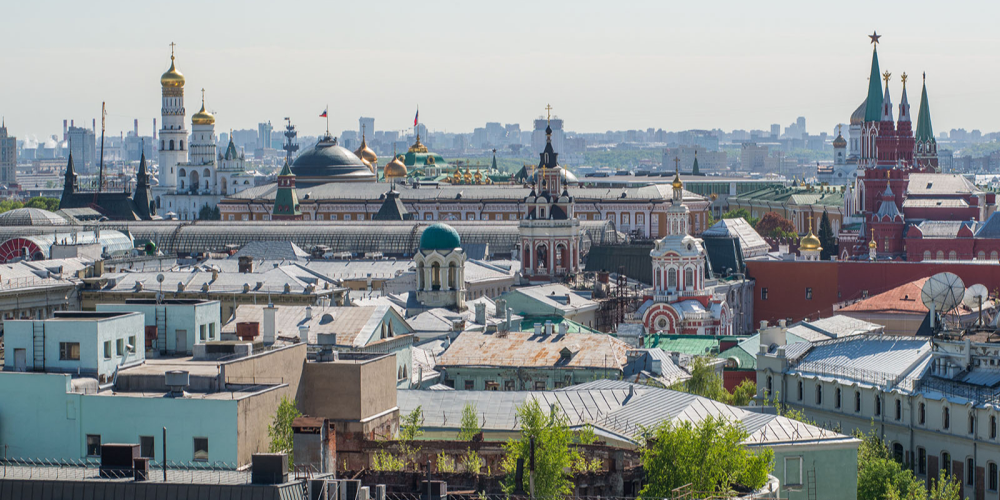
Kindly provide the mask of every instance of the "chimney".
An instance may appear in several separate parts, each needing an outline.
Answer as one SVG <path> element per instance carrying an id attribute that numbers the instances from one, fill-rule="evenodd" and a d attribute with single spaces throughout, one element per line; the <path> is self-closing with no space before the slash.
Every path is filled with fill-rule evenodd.
<path id="1" fill-rule="evenodd" d="M 307 305 L 305 309 L 305 319 L 310 321 L 313 317 L 312 311 L 312 307 L 311 305 Z"/>
<path id="2" fill-rule="evenodd" d="M 534 335 L 539 336 L 537 335 L 542 335 L 542 331 L 543 325 L 540 323 L 535 323 L 534 326 Z"/>
<path id="3" fill-rule="evenodd" d="M 496 299 L 495 304 L 495 316 L 501 319 L 505 317 L 506 311 L 506 299 Z"/>
<path id="4" fill-rule="evenodd" d="M 487 321 L 486 318 L 486 304 L 481 302 L 475 303 L 475 322 L 481 325 L 485 325 Z"/>
<path id="5" fill-rule="evenodd" d="M 545 331 L 544 334 L 547 335 L 553 335 L 554 333 L 554 328 L 553 324 L 551 320 L 546 320 L 544 327 Z"/>
<path id="6" fill-rule="evenodd" d="M 263 343 L 267 346 L 275 344 L 276 334 L 275 328 L 276 328 L 275 320 L 277 308 L 274 307 L 273 303 L 269 303 L 263 310 Z"/>
<path id="7" fill-rule="evenodd" d="M 559 323 L 559 331 L 560 335 L 564 335 L 568 334 L 569 326 L 567 321 L 562 321 L 564 322 Z"/>
<path id="8" fill-rule="evenodd" d="M 213 269 L 212 272 L 212 280 L 210 281 L 214 282 L 217 281 L 219 276 L 219 272 L 217 269 Z"/>
<path id="9" fill-rule="evenodd" d="M 307 325 L 303 325 L 299 327 L 299 334 L 300 342 L 304 344 L 309 344 L 309 335 L 310 327 Z"/>
<path id="10" fill-rule="evenodd" d="M 253 273 L 253 257 L 249 256 L 240 256 L 238 259 L 238 272 L 244 274 Z"/>

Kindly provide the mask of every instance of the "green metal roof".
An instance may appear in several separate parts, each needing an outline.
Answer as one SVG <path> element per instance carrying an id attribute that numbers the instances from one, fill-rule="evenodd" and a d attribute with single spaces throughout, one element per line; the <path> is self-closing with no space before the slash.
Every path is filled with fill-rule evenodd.
<path id="1" fill-rule="evenodd" d="M 871 72 L 869 79 L 869 86 L 866 111 L 865 114 L 865 122 L 879 122 L 881 119 L 881 110 L 883 102 L 883 96 L 881 82 L 881 77 L 877 54 L 877 46 L 873 48 Z"/>
<path id="2" fill-rule="evenodd" d="M 924 80 L 919 107 L 916 131 L 915 132 L 915 141 L 922 142 L 930 143 L 935 142 L 926 90 L 926 80 Z"/>
<path id="3" fill-rule="evenodd" d="M 424 230 L 420 239 L 419 250 L 452 250 L 461 246 L 460 238 L 456 230 L 447 224 L 439 223 L 435 223 Z"/>
<path id="4" fill-rule="evenodd" d="M 534 331 L 534 325 L 539 323 L 544 325 L 546 321 L 551 321 L 554 326 L 564 322 L 568 324 L 568 329 L 569 333 L 581 333 L 604 334 L 604 332 L 591 328 L 581 323 L 577 322 L 558 316 L 535 316 L 523 319 L 521 323 L 521 331 L 526 332 Z M 608 335 L 615 336 L 614 334 L 606 334 Z"/>
<path id="5" fill-rule="evenodd" d="M 713 348 L 717 349 L 722 340 L 735 339 L 739 337 L 728 337 L 704 335 L 658 335 L 654 334 L 646 337 L 646 347 L 651 348 L 658 347 L 663 350 L 669 352 L 677 352 L 692 355 L 717 355 L 711 352 Z"/>

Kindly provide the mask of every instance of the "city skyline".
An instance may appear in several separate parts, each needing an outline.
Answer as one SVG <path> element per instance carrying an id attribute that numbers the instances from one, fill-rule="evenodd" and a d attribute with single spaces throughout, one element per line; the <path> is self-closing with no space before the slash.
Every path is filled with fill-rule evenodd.
<path id="1" fill-rule="evenodd" d="M 898 101 L 901 73 L 926 73 L 937 131 L 957 128 L 995 130 L 988 118 L 1000 102 L 987 87 L 998 69 L 970 62 L 1000 49 L 1000 37 L 970 39 L 974 26 L 992 16 L 963 17 L 963 30 L 948 27 L 949 12 L 927 17 L 925 9 L 900 10 L 894 6 L 865 6 L 865 16 L 857 16 L 861 3 L 819 8 L 786 2 L 762 12 L 737 3 L 719 7 L 633 4 L 631 9 L 603 9 L 601 3 L 516 4 L 497 10 L 485 7 L 391 2 L 377 13 L 360 5 L 299 4 L 293 11 L 270 11 L 261 3 L 206 5 L 193 17 L 194 3 L 180 2 L 175 10 L 159 11 L 141 4 L 108 10 L 55 1 L 42 39 L 34 35 L 39 23 L 25 5 L 14 5 L 12 19 L 34 19 L 4 28 L 7 50 L 0 57 L 2 65 L 19 69 L 6 85 L 9 98 L 1 110 L 13 135 L 43 137 L 60 132 L 63 118 L 88 127 L 100 114 L 100 102 L 108 102 L 108 133 L 132 130 L 133 119 L 139 119 L 141 135 L 150 135 L 153 119 L 159 115 L 158 77 L 169 66 L 170 42 L 177 43 L 177 66 L 187 79 L 188 117 L 198 109 L 201 87 L 223 130 L 253 127 L 262 120 L 277 123 L 288 115 L 305 135 L 321 134 L 327 125 L 319 115 L 329 104 L 331 133 L 356 129 L 358 116 L 374 116 L 377 130 L 410 130 L 416 106 L 430 130 L 466 133 L 488 121 L 528 125 L 550 102 L 569 130 L 581 132 L 633 129 L 766 129 L 772 122 L 786 126 L 798 116 L 806 116 L 810 132 L 830 131 L 837 123 L 844 123 L 864 97 L 871 48 L 866 36 L 874 29 L 884 36 L 879 46 L 881 66 L 894 74 L 889 90 Z M 152 19 L 152 23 L 113 22 L 119 17 Z M 918 80 L 910 78 L 909 99 L 919 96 Z M 329 25 L 338 30 L 331 39 Z"/>

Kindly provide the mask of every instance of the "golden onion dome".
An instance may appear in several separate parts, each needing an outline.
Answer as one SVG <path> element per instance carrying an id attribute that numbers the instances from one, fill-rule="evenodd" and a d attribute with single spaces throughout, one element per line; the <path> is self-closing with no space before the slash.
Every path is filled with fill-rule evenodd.
<path id="1" fill-rule="evenodd" d="M 213 115 L 206 110 L 204 101 L 203 100 L 201 110 L 192 116 L 192 125 L 215 125 L 215 119 Z"/>
<path id="2" fill-rule="evenodd" d="M 361 157 L 361 161 L 364 166 L 374 173 L 375 169 L 372 163 L 368 161 Z"/>
<path id="3" fill-rule="evenodd" d="M 807 235 L 802 238 L 799 246 L 800 250 L 813 250 L 817 251 L 822 249 L 820 240 L 813 233 L 810 225 L 810 229 Z"/>
<path id="4" fill-rule="evenodd" d="M 405 178 L 407 175 L 407 169 L 404 163 L 400 159 L 399 157 L 396 157 L 384 167 L 384 178 Z"/>
<path id="5" fill-rule="evenodd" d="M 876 243 L 873 238 L 869 243 L 868 245 L 870 249 L 876 249 L 877 247 L 877 243 Z"/>
<path id="6" fill-rule="evenodd" d="M 681 189 L 683 188 L 683 184 L 679 177 L 679 174 L 675 174 L 675 177 L 673 181 L 672 180 L 672 185 L 673 189 Z"/>
<path id="7" fill-rule="evenodd" d="M 184 86 L 185 82 L 185 77 L 175 68 L 174 57 L 172 54 L 171 59 L 171 65 L 167 72 L 164 73 L 161 77 L 161 87 L 170 87 L 179 88 Z"/>
<path id="8" fill-rule="evenodd" d="M 851 116 L 850 121 L 850 125 L 860 125 L 864 123 L 865 114 L 867 107 L 867 97 Z"/>
<path id="9" fill-rule="evenodd" d="M 428 149 L 420 141 L 419 133 L 416 137 L 415 143 L 408 149 L 408 152 L 413 153 L 428 153 Z"/>
<path id="10" fill-rule="evenodd" d="M 846 148 L 847 144 L 847 142 L 838 132 L 838 136 L 834 139 L 833 143 L 833 147 L 838 148 Z"/>
<path id="11" fill-rule="evenodd" d="M 353 153 L 358 157 L 370 164 L 376 164 L 378 158 L 374 151 L 370 149 L 367 145 L 366 140 L 363 135 L 362 142 L 358 149 Z"/>

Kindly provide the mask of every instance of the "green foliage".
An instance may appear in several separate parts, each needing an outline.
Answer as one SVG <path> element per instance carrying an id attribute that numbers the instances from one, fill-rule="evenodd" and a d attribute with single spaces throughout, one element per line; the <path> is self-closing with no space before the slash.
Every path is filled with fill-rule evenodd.
<path id="1" fill-rule="evenodd" d="M 690 483 L 692 490 L 701 493 L 726 493 L 736 484 L 755 489 L 763 487 L 774 464 L 774 452 L 768 447 L 755 454 L 742 444 L 750 434 L 743 428 L 722 418 L 709 417 L 696 425 L 688 421 L 676 423 L 669 421 L 663 422 L 651 431 L 641 452 L 641 458 L 647 481 L 640 493 L 641 498 L 669 498 L 672 490 Z"/>
<path id="2" fill-rule="evenodd" d="M 477 409 L 475 405 L 470 403 L 466 403 L 462 410 L 461 425 L 458 435 L 458 440 L 463 441 L 471 441 L 481 430 L 479 425 L 479 421 L 477 417 Z"/>
<path id="3" fill-rule="evenodd" d="M 422 407 L 419 406 L 400 419 L 399 442 L 407 443 L 416 439 L 423 435 L 423 431 L 421 425 L 423 418 Z"/>
<path id="4" fill-rule="evenodd" d="M 221 214 L 219 209 L 217 206 L 213 208 L 206 204 L 199 210 L 199 220 L 221 220 Z"/>
<path id="5" fill-rule="evenodd" d="M 437 471 L 443 473 L 452 473 L 456 472 L 456 467 L 455 460 L 448 455 L 442 451 L 436 457 Z"/>
<path id="6" fill-rule="evenodd" d="M 924 481 L 916 477 L 913 472 L 895 460 L 885 443 L 873 431 L 867 434 L 855 432 L 854 436 L 862 441 L 858 453 L 858 486 L 857 499 L 865 500 L 960 500 L 961 480 L 941 469 L 939 475 L 940 479 L 931 481 L 929 487 L 925 487 Z"/>
<path id="7" fill-rule="evenodd" d="M 603 466 L 603 461 L 597 457 L 589 461 L 582 453 L 578 453 L 574 459 L 572 469 L 576 472 L 594 472 L 602 470 Z M 588 423 L 581 430 L 577 432 L 576 439 L 578 443 L 586 445 L 594 444 L 598 439 L 593 427 Z"/>
<path id="8" fill-rule="evenodd" d="M 51 211 L 55 211 L 59 209 L 60 200 L 56 198 L 42 197 L 33 197 L 23 204 L 25 208 L 36 208 Z"/>
<path id="9" fill-rule="evenodd" d="M 824 210 L 820 223 L 818 237 L 821 243 L 822 248 L 821 255 L 821 260 L 829 260 L 832 255 L 837 255 L 838 249 L 838 241 L 833 232 L 829 217 L 828 212 Z"/>
<path id="10" fill-rule="evenodd" d="M 542 410 L 538 400 L 532 399 L 517 408 L 517 417 L 521 427 L 519 439 L 509 439 L 504 445 L 505 455 L 502 465 L 506 475 L 503 484 L 504 491 L 509 494 L 519 489 L 529 491 L 530 446 L 531 438 L 534 438 L 535 450 L 534 454 L 535 472 L 535 496 L 543 498 L 569 495 L 572 491 L 570 479 L 563 472 L 571 467 L 578 454 L 569 448 L 573 440 L 573 432 L 569 429 L 567 418 L 554 407 L 547 413 Z M 523 459 L 524 471 L 522 485 L 516 485 L 515 478 L 518 459 Z"/>
<path id="11" fill-rule="evenodd" d="M 383 449 L 384 450 L 378 450 L 373 456 L 373 461 L 372 468 L 376 471 L 404 471 L 406 466 L 406 462 L 405 458 L 398 457 Z"/>
<path id="12" fill-rule="evenodd" d="M 293 466 L 294 462 L 293 447 L 293 437 L 292 422 L 302 414 L 297 408 L 295 399 L 290 400 L 286 397 L 283 397 L 277 409 L 272 422 L 268 427 L 268 435 L 270 439 L 268 452 L 273 453 L 286 453 L 288 457 L 289 471 Z"/>
<path id="13" fill-rule="evenodd" d="M 479 455 L 478 453 L 470 448 L 461 458 L 462 467 L 466 472 L 478 474 L 485 462 Z"/>
<path id="14" fill-rule="evenodd" d="M 724 219 L 729 219 L 742 218 L 749 223 L 752 227 L 756 227 L 758 220 L 757 218 L 753 218 L 748 210 L 740 208 L 742 209 L 731 210 L 723 214 L 722 217 Z"/>
<path id="15" fill-rule="evenodd" d="M 729 403 L 730 404 L 736 406 L 747 406 L 756 396 L 757 389 L 755 381 L 751 379 L 744 379 L 738 386 L 733 389 Z"/>
<path id="16" fill-rule="evenodd" d="M 781 237 L 786 237 L 791 238 L 796 236 L 796 230 L 794 225 L 790 220 L 786 219 L 776 212 L 766 212 L 760 219 L 755 226 L 756 231 L 763 236 L 776 238 Z"/>

